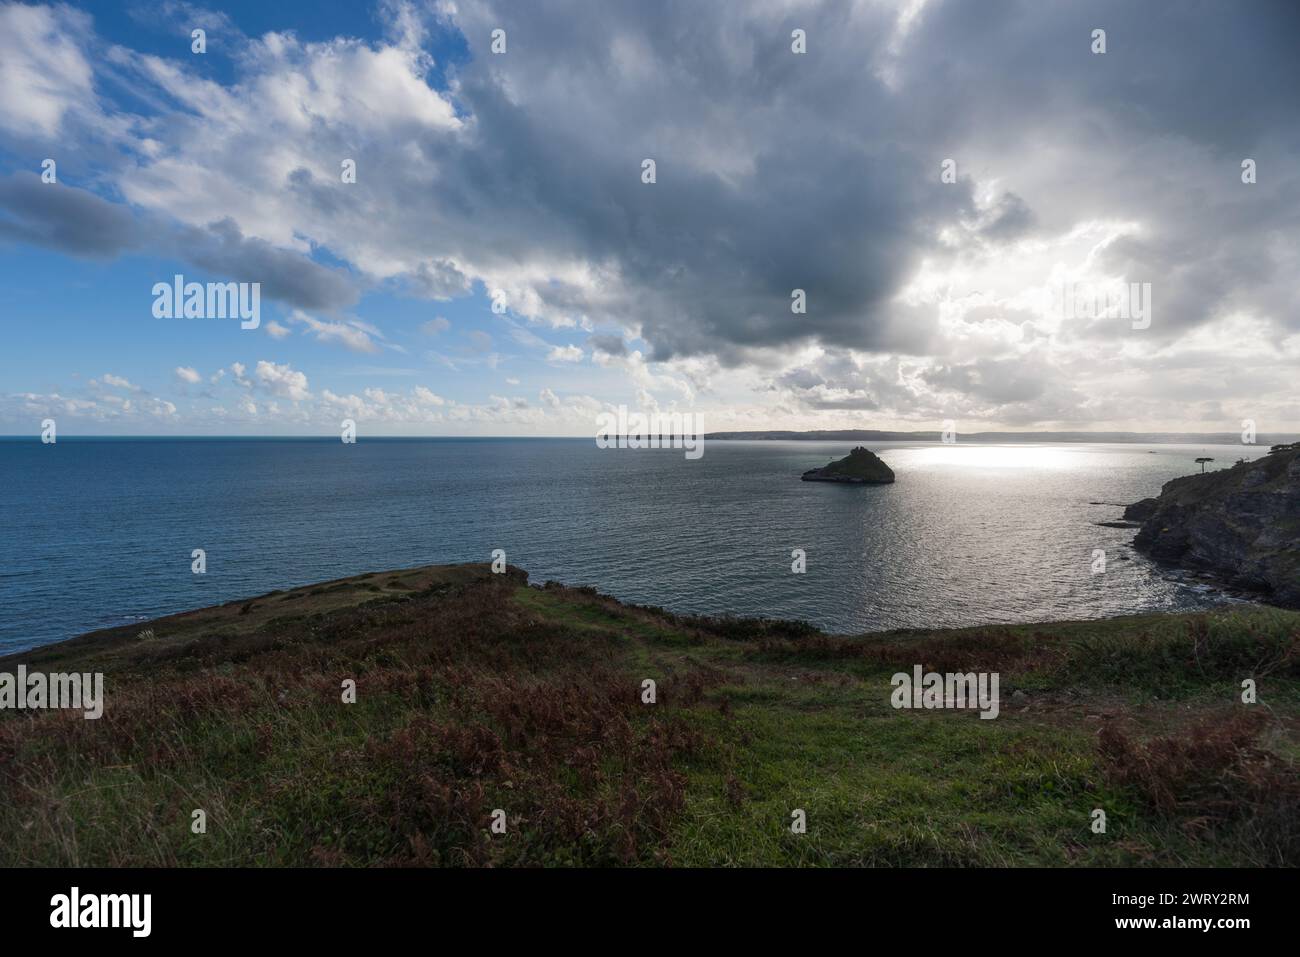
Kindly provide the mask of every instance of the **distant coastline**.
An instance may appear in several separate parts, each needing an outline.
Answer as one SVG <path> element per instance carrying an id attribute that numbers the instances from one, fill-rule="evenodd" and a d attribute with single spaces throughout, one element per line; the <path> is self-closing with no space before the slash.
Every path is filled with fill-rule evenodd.
<path id="1" fill-rule="evenodd" d="M 1020 432 L 957 432 L 957 442 L 1002 443 L 1114 443 L 1137 444 L 1240 445 L 1240 433 Z M 705 432 L 703 439 L 717 441 L 738 440 L 892 442 L 906 441 L 941 442 L 943 433 L 937 431 L 821 430 L 798 431 L 772 430 Z M 180 434 L 59 434 L 59 441 L 128 442 L 339 442 L 338 434 L 245 435 L 233 434 L 194 435 Z M 548 441 L 595 439 L 594 435 L 376 435 L 365 435 L 361 441 L 409 442 L 432 441 L 463 441 L 486 442 L 506 440 Z M 1260 433 L 1253 445 L 1265 449 L 1274 444 L 1289 444 L 1300 441 L 1300 433 Z M 0 442 L 20 444 L 39 442 L 39 433 L 0 434 Z M 675 438 L 672 434 L 664 433 L 664 438 Z"/>
<path id="2" fill-rule="evenodd" d="M 1009 443 L 1036 443 L 1040 442 L 1079 443 L 1179 444 L 1234 445 L 1242 444 L 1240 434 L 1235 432 L 1213 433 L 1061 432 L 987 432 L 959 433 L 958 442 Z M 705 440 L 840 441 L 869 441 L 873 442 L 918 441 L 940 442 L 943 434 L 937 431 L 820 430 L 801 431 L 764 430 L 705 433 Z M 1270 445 L 1298 441 L 1300 436 L 1280 433 L 1276 435 L 1258 435 L 1254 445 L 1266 450 Z"/>

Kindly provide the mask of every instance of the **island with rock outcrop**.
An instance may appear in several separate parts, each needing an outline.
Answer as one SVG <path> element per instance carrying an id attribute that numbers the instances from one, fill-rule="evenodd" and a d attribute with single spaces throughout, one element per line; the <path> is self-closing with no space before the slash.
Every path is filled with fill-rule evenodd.
<path id="1" fill-rule="evenodd" d="M 1228 586 L 1257 593 L 1270 603 L 1300 609 L 1300 443 L 1273 446 L 1268 455 L 1250 462 L 1241 461 L 1229 468 L 1185 476 L 1165 483 L 1159 496 L 1128 505 L 1123 518 L 1141 523 L 1133 547 L 1155 560 L 1211 575 Z"/>
<path id="2" fill-rule="evenodd" d="M 855 447 L 847 457 L 832 462 L 826 466 L 806 471 L 802 475 L 802 481 L 820 481 L 859 484 L 889 484 L 895 481 L 894 472 L 876 455 L 864 447 Z"/>

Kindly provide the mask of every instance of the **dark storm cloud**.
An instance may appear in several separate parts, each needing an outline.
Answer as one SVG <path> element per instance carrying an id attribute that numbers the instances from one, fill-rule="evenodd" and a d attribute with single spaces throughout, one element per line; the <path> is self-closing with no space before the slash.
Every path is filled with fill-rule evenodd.
<path id="1" fill-rule="evenodd" d="M 1005 193 L 984 216 L 984 222 L 978 227 L 979 234 L 986 239 L 997 242 L 1013 240 L 1028 232 L 1034 224 L 1035 218 L 1032 211 L 1022 198 L 1012 193 Z"/>
<path id="2" fill-rule="evenodd" d="M 791 369 L 777 377 L 772 386 L 772 390 L 786 393 L 801 407 L 808 410 L 871 411 L 880 410 L 885 403 L 912 402 L 916 398 L 898 383 L 897 362 L 882 362 L 871 365 L 862 365 L 843 352 L 830 352 L 821 357 L 815 367 L 805 366 Z"/>
<path id="3" fill-rule="evenodd" d="M 617 357 L 626 356 L 628 352 L 626 345 L 621 337 L 610 335 L 592 335 L 587 341 L 594 351 Z"/>
<path id="4" fill-rule="evenodd" d="M 937 238 L 945 228 L 994 248 L 1024 237 L 1064 233 L 1082 219 L 1142 221 L 1145 238 L 1106 251 L 1136 281 L 1151 281 L 1165 305 L 1151 338 L 1173 335 L 1234 305 L 1293 307 L 1295 296 L 1280 289 L 1292 250 L 1268 239 L 1297 226 L 1295 166 L 1300 5 L 1101 2 L 1087 6 L 1007 0 L 974 3 L 931 0 L 891 53 L 895 10 L 839 2 L 811 4 L 780 14 L 740 5 L 607 3 L 600 17 L 585 16 L 582 4 L 466 6 L 456 18 L 474 51 L 456 93 L 476 122 L 474 150 L 443 165 L 465 209 L 483 209 L 487 196 L 521 241 L 616 267 L 625 297 L 586 304 L 542 286 L 534 290 L 545 305 L 611 322 L 630 304 L 656 359 L 712 352 L 726 364 L 743 361 L 747 349 L 815 339 L 827 346 L 921 354 L 932 345 L 934 317 L 922 309 L 905 314 L 891 301 L 927 255 L 941 263 L 951 253 Z M 1039 168 L 1032 194 L 1005 177 L 1045 146 L 1077 147 L 1057 168 Z M 1269 158 L 1272 184 L 1243 194 L 1236 164 L 1253 152 Z M 1221 178 L 1196 182 L 1178 166 L 1195 149 L 1222 158 Z M 519 39 L 506 57 L 489 54 L 486 37 L 499 24 Z M 1001 181 L 1001 191 L 977 208 L 973 187 L 988 177 Z M 788 32 L 796 25 L 809 33 L 809 53 L 791 55 Z M 959 183 L 940 185 L 939 163 L 957 159 Z M 638 182 L 643 157 L 657 160 L 657 185 Z M 808 291 L 808 315 L 790 314 L 793 288 Z M 1107 54 L 1091 53 L 1091 30 L 1107 30 Z"/>
<path id="5" fill-rule="evenodd" d="M 1049 371 L 1034 364 L 1011 359 L 1004 360 L 983 359 L 964 364 L 938 366 L 925 372 L 922 377 L 937 389 L 955 391 L 998 404 L 1030 401 L 1038 398 L 1046 391 Z"/>
<path id="6" fill-rule="evenodd" d="M 238 281 L 261 282 L 263 295 L 304 309 L 333 310 L 348 307 L 358 298 L 352 283 L 340 272 L 323 267 L 301 254 L 284 250 L 258 239 L 244 237 L 232 220 L 215 223 L 204 229 L 173 226 L 146 215 L 139 219 L 124 205 L 111 202 L 85 190 L 57 183 L 47 184 L 31 173 L 18 173 L 0 181 L 0 238 L 33 244 L 75 256 L 110 259 L 127 252 L 150 248 L 178 256 L 190 263 Z"/>
<path id="7" fill-rule="evenodd" d="M 448 299 L 467 294 L 471 291 L 472 281 L 452 263 L 445 260 L 440 261 L 421 263 L 410 277 L 412 283 L 419 295 L 432 299 Z"/>
<path id="8" fill-rule="evenodd" d="M 266 284 L 266 293 L 307 309 L 338 309 L 356 298 L 348 275 L 241 233 L 276 216 L 358 269 L 394 277 L 430 299 L 462 295 L 480 283 L 508 285 L 514 313 L 642 336 L 656 359 L 713 355 L 723 366 L 756 365 L 815 341 L 830 351 L 930 356 L 937 366 L 930 384 L 1032 403 L 1033 377 L 987 382 L 977 335 L 943 338 L 934 300 L 899 302 L 898 295 L 926 264 L 937 274 L 973 255 L 1014 263 L 1017 242 L 1054 240 L 1089 220 L 1141 224 L 1095 255 L 1107 271 L 1153 285 L 1156 313 L 1144 340 L 1160 345 L 1231 309 L 1263 313 L 1281 330 L 1300 327 L 1300 179 L 1297 175 L 1300 4 L 1107 0 L 1086 4 L 1014 0 L 930 0 L 903 30 L 897 5 L 830 0 L 793 6 L 626 0 L 556 0 L 545 5 L 481 2 L 454 5 L 444 25 L 463 32 L 471 57 L 447 71 L 457 122 L 418 121 L 382 98 L 364 99 L 380 68 L 349 74 L 358 44 L 260 46 L 243 63 L 252 75 L 223 90 L 234 107 L 198 88 L 177 123 L 157 125 L 172 152 L 233 182 L 230 203 L 246 202 L 224 225 L 181 228 L 175 249 L 203 267 Z M 105 220 L 99 236 L 69 235 L 56 211 L 9 209 L 0 231 L 15 238 L 108 255 L 131 238 L 130 216 L 97 199 L 87 213 Z M 808 402 L 884 401 L 889 379 L 854 387 L 846 371 L 828 367 Z M 291 117 L 318 117 L 290 143 L 264 121 L 265 88 L 283 93 Z M 300 146 L 288 168 L 238 181 L 247 155 L 266 155 Z M 1062 329 L 1061 340 L 1116 338 L 1113 327 L 1081 321 Z M 334 157 L 357 155 L 357 183 L 340 189 Z M 325 74 L 355 98 L 321 95 L 308 79 Z M 1239 162 L 1248 155 L 1261 164 L 1257 186 L 1240 184 Z M 489 52 L 491 30 L 501 27 L 511 37 L 506 55 Z M 793 28 L 807 31 L 808 53 L 790 52 Z M 958 182 L 940 183 L 940 163 L 956 160 Z M 1104 56 L 1089 50 L 1095 27 L 1108 33 Z M 640 182 L 645 157 L 657 162 L 657 183 Z M 790 311 L 793 289 L 806 291 L 807 314 Z"/>
<path id="9" fill-rule="evenodd" d="M 969 183 L 937 190 L 938 158 L 872 140 L 872 128 L 896 109 L 881 84 L 863 66 L 888 35 L 892 20 L 883 12 L 859 15 L 857 44 L 835 40 L 832 27 L 848 18 L 848 4 L 827 4 L 811 16 L 790 16 L 790 24 L 828 25 L 816 32 L 819 56 L 802 61 L 791 53 L 785 20 L 750 21 L 738 7 L 672 3 L 664 5 L 612 4 L 599 17 L 511 8 L 503 21 L 549 57 L 483 55 L 468 67 L 457 94 L 475 118 L 478 137 L 473 153 L 443 166 L 471 196 L 492 195 L 503 219 L 520 226 L 515 236 L 616 268 L 626 297 L 605 307 L 561 297 L 553 286 L 535 290 L 547 306 L 561 312 L 581 310 L 598 322 L 634 314 L 656 359 L 715 352 L 725 363 L 740 361 L 746 349 L 815 338 L 829 344 L 864 348 L 920 348 L 926 329 L 891 322 L 886 304 L 917 261 L 936 221 L 971 212 Z M 551 87 L 579 90 L 566 120 L 548 94 Z M 645 60 L 647 81 L 639 89 L 621 77 L 630 58 Z M 498 14 L 473 9 L 463 27 L 471 39 Z M 642 184 L 639 169 L 644 157 L 657 163 L 657 184 Z M 808 315 L 792 314 L 791 293 L 806 290 Z M 502 95 L 506 87 L 530 90 L 521 103 Z"/>
<path id="10" fill-rule="evenodd" d="M 1046 126 L 1085 148 L 1090 130 L 1077 122 L 1094 106 L 1105 110 L 1109 124 L 1145 138 L 1175 135 L 1225 151 L 1228 156 L 1260 144 L 1297 118 L 1294 91 L 1300 87 L 1300 59 L 1293 54 L 1300 35 L 1300 6 L 1289 0 L 1261 0 L 1245 3 L 1187 3 L 1180 0 L 1098 0 L 1085 4 L 1042 2 L 1038 0 L 930 0 L 901 63 L 902 90 L 929 123 L 951 125 L 966 139 L 979 131 L 1018 131 L 1034 138 Z M 1106 54 L 1091 53 L 1092 30 L 1106 30 Z"/>
<path id="11" fill-rule="evenodd" d="M 196 265 L 240 282 L 261 282 L 263 295 L 303 309 L 331 311 L 346 308 L 357 300 L 356 290 L 344 275 L 314 262 L 301 254 L 281 249 L 257 238 L 244 237 L 235 223 L 227 219 L 210 225 L 204 229 L 185 227 L 178 232 L 177 248 L 184 259 Z"/>
<path id="12" fill-rule="evenodd" d="M 1300 249 L 1300 179 L 1296 175 L 1300 138 L 1300 56 L 1300 4 L 1279 0 L 1243 4 L 1105 1 L 1085 5 L 1006 0 L 980 4 L 951 1 L 929 3 L 900 63 L 900 91 L 924 122 L 946 124 L 955 151 L 997 159 L 1023 169 L 1025 158 L 1056 149 L 1039 175 L 1039 190 L 1024 202 L 1024 212 L 1048 231 L 1064 232 L 1083 219 L 1140 221 L 1144 234 L 1122 239 L 1100 253 L 1098 265 L 1133 282 L 1151 282 L 1158 309 L 1150 337 L 1165 340 L 1235 308 L 1256 309 L 1281 327 L 1300 328 L 1300 303 L 1293 278 Z M 1252 157 L 1269 174 L 1252 187 L 1241 184 L 1240 162 Z M 1106 54 L 1091 53 L 1091 32 L 1106 30 Z M 989 175 L 1006 172 L 990 163 Z"/>
<path id="13" fill-rule="evenodd" d="M 122 252 L 139 246 L 142 241 L 141 229 L 126 207 L 107 201 L 88 191 L 57 183 L 45 183 L 35 174 L 20 172 L 0 181 L 0 237 L 40 246 L 79 257 L 112 258 Z"/>

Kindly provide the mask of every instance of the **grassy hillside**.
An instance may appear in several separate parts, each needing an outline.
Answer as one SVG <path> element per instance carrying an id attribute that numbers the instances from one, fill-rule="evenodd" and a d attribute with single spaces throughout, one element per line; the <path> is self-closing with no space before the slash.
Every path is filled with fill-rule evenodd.
<path id="1" fill-rule="evenodd" d="M 1300 613 L 1265 608 L 1045 625 L 834 638 L 797 623 L 688 618 L 622 605 L 585 588 L 531 587 L 522 571 L 493 576 L 484 565 L 368 574 L 101 633 L 1 661 L 0 670 L 105 671 L 107 705 L 98 722 L 67 712 L 0 712 L 0 865 L 430 865 L 605 864 L 742 865 L 1268 865 L 1300 863 Z M 997 720 L 981 720 L 975 711 L 894 711 L 889 678 L 918 664 L 931 671 L 1000 671 L 1002 710 Z M 1260 704 L 1240 704 L 1240 680 L 1257 678 Z M 807 812 L 807 834 L 789 831 L 794 809 Z M 492 811 L 506 811 L 507 833 L 491 834 Z M 190 832 L 194 809 L 206 811 L 207 834 Z M 341 702 L 343 680 L 357 682 L 357 703 Z M 1107 813 L 1107 833 L 1090 830 L 1095 807 Z M 642 703 L 642 681 L 657 682 L 657 703 Z"/>

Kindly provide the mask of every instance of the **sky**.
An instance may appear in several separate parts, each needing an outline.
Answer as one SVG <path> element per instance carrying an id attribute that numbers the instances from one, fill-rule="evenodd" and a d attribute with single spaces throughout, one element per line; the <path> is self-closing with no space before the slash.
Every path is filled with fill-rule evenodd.
<path id="1" fill-rule="evenodd" d="M 33 435 L 52 417 L 63 435 L 328 435 L 353 419 L 359 435 L 594 435 L 602 411 L 691 412 L 706 430 L 785 429 L 1206 431 L 1300 433 L 1300 2 L 953 0 L 410 2 L 231 2 L 219 9 L 170 0 L 62 4 L 0 3 L 0 434 Z M 187 283 L 258 283 L 257 325 L 215 315 L 166 317 L 157 301 L 178 275 Z"/>

